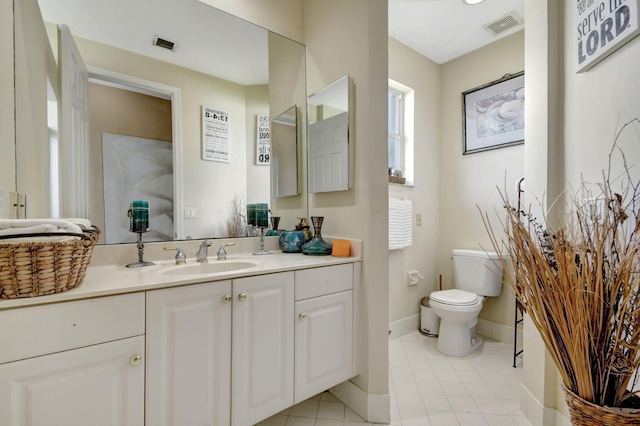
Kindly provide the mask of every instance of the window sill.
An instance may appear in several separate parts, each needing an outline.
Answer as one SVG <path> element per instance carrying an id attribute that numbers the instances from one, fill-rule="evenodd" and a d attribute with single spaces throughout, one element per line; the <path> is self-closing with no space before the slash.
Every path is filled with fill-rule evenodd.
<path id="1" fill-rule="evenodd" d="M 388 180 L 390 184 L 391 183 L 403 185 L 406 183 L 406 178 L 402 177 L 388 176 Z"/>

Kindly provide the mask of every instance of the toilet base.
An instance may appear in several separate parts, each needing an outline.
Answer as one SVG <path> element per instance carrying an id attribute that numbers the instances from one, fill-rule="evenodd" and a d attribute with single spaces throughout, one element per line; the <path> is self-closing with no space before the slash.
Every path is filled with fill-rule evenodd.
<path id="1" fill-rule="evenodd" d="M 482 345 L 482 340 L 475 332 L 475 326 L 471 327 L 459 324 L 450 324 L 445 320 L 441 320 L 437 346 L 438 351 L 446 355 L 460 357 L 469 355 Z"/>

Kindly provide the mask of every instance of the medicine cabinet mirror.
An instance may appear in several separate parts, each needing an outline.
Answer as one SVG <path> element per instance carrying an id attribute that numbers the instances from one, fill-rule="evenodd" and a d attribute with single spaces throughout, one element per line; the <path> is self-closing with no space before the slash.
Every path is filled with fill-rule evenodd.
<path id="1" fill-rule="evenodd" d="M 349 190 L 349 120 L 350 90 L 350 76 L 346 75 L 337 81 L 308 97 L 307 103 L 308 109 L 308 180 L 308 193 L 316 193 Z"/>

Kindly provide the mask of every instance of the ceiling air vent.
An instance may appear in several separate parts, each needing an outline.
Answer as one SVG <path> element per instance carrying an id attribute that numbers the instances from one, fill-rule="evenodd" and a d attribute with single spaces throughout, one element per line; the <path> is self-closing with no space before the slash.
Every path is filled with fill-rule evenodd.
<path id="1" fill-rule="evenodd" d="M 506 15 L 499 18 L 498 19 L 483 26 L 487 30 L 494 35 L 497 35 L 509 29 L 519 26 L 523 24 L 523 19 L 518 16 L 515 12 L 511 12 Z"/>
<path id="2" fill-rule="evenodd" d="M 158 36 L 155 36 L 152 44 L 169 50 L 174 51 L 176 47 L 176 43 L 162 38 Z"/>

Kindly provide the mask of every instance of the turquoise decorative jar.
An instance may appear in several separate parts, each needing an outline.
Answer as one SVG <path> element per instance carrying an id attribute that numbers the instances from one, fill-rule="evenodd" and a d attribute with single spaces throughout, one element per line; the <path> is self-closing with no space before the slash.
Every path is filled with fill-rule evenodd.
<path id="1" fill-rule="evenodd" d="M 332 244 L 327 242 L 322 238 L 321 231 L 322 226 L 324 218 L 325 217 L 313 216 L 311 218 L 314 230 L 314 235 L 312 239 L 308 242 L 302 246 L 302 252 L 307 255 L 330 255 L 332 251 Z"/>
<path id="2" fill-rule="evenodd" d="M 281 232 L 278 228 L 280 217 L 274 216 L 273 215 L 270 219 L 272 226 L 272 228 L 266 231 L 265 235 L 268 236 L 273 236 L 280 235 Z"/>
<path id="3" fill-rule="evenodd" d="M 301 253 L 303 244 L 305 243 L 304 234 L 302 231 L 281 231 L 279 239 L 279 245 L 282 251 L 286 253 Z"/>

